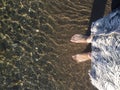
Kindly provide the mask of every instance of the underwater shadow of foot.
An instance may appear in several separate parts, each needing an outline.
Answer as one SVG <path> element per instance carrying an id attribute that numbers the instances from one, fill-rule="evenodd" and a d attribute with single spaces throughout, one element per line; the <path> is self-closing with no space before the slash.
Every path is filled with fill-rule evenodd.
<path id="1" fill-rule="evenodd" d="M 93 22 L 103 17 L 104 15 L 106 5 L 107 1 L 108 0 L 94 0 L 92 8 L 91 15 L 89 23 L 88 29 L 86 33 L 87 36 L 90 36 L 91 32 L 90 28 L 91 30 L 91 26 L 92 22 Z M 83 52 L 90 52 L 91 50 L 91 44 L 89 44 Z"/>
<path id="2" fill-rule="evenodd" d="M 92 8 L 91 15 L 89 23 L 88 29 L 86 33 L 87 36 L 89 36 L 91 32 L 91 30 L 90 32 L 92 22 L 93 22 L 99 19 L 100 17 L 101 19 L 104 15 L 105 8 L 106 6 L 107 0 L 94 0 Z"/>

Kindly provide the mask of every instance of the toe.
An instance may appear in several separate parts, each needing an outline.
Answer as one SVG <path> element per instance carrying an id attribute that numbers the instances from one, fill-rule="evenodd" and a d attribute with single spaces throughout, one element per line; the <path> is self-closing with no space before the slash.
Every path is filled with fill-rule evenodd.
<path id="1" fill-rule="evenodd" d="M 74 55 L 72 56 L 73 60 L 76 60 L 76 56 Z"/>
<path id="2" fill-rule="evenodd" d="M 80 61 L 78 59 L 78 55 L 73 55 L 72 58 L 75 62 L 79 63 Z"/>
<path id="3" fill-rule="evenodd" d="M 70 41 L 73 42 L 77 42 L 79 40 L 79 36 L 80 35 L 77 34 L 73 35 Z"/>

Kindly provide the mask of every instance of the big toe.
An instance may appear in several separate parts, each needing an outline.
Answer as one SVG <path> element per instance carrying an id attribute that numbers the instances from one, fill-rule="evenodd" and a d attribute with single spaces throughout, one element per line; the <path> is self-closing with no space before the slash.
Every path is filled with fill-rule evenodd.
<path id="1" fill-rule="evenodd" d="M 76 55 L 73 55 L 72 58 L 74 60 L 76 60 Z"/>
<path id="2" fill-rule="evenodd" d="M 73 55 L 72 58 L 74 61 L 79 62 L 78 57 L 77 59 L 77 55 Z"/>

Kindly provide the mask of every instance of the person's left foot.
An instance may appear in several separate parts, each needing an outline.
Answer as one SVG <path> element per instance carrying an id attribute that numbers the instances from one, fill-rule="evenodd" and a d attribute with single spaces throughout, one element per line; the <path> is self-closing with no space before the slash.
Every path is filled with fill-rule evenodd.
<path id="1" fill-rule="evenodd" d="M 91 57 L 90 53 L 85 53 L 81 54 L 77 54 L 72 56 L 73 60 L 75 60 L 77 63 L 86 61 L 91 59 Z"/>
<path id="2" fill-rule="evenodd" d="M 87 36 L 80 34 L 77 34 L 73 35 L 70 41 L 76 43 L 91 43 L 91 39 L 92 37 L 91 36 Z"/>

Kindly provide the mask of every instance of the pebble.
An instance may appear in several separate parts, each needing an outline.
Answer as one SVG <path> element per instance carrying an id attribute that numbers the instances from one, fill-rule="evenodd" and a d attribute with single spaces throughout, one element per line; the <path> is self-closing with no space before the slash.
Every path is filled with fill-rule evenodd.
<path id="1" fill-rule="evenodd" d="M 38 47 L 35 47 L 36 50 L 38 50 Z"/>
<path id="2" fill-rule="evenodd" d="M 36 32 L 39 32 L 38 28 L 37 30 L 36 28 Z"/>
<path id="3" fill-rule="evenodd" d="M 37 61 L 39 61 L 39 59 L 34 59 Z"/>

